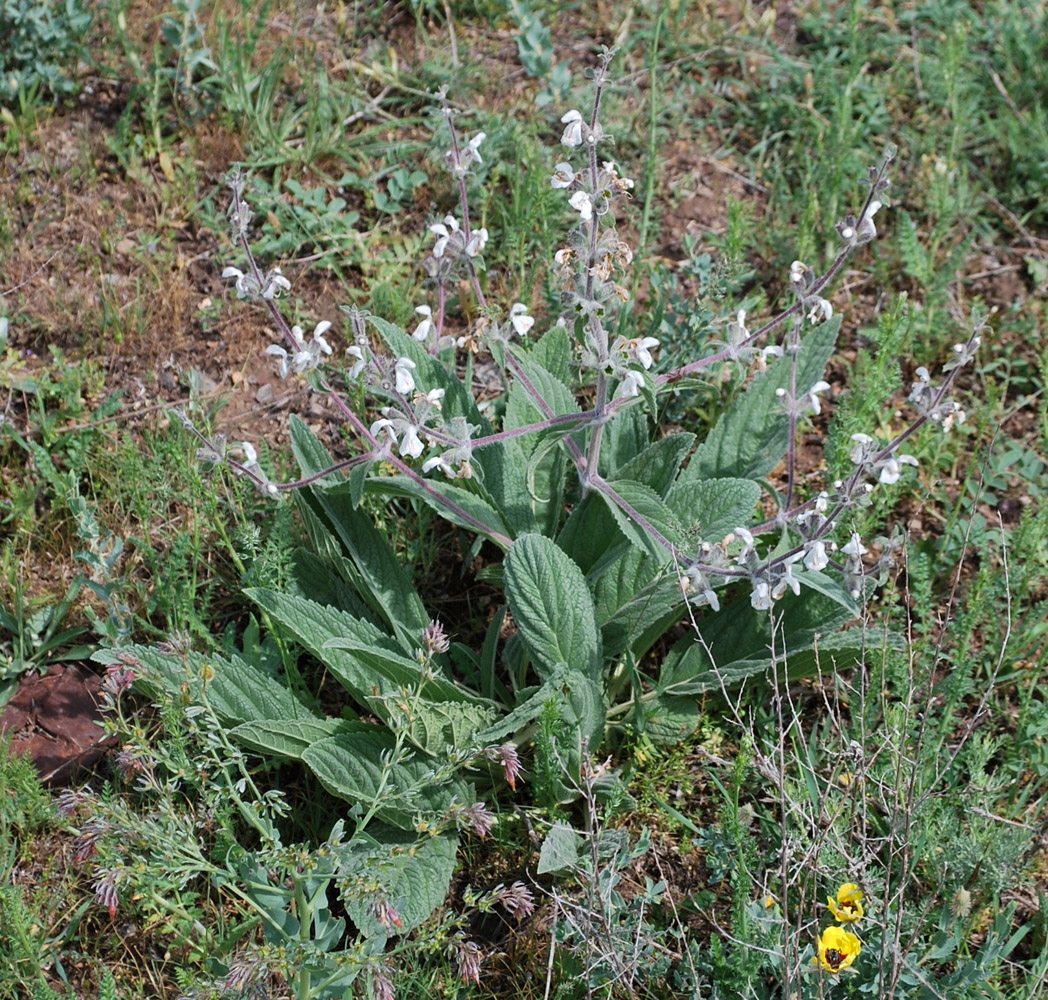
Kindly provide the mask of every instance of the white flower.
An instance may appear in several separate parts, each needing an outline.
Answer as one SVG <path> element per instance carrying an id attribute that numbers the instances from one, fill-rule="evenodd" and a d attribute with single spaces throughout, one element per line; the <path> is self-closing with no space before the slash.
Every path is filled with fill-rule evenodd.
<path id="1" fill-rule="evenodd" d="M 433 250 L 433 256 L 438 259 L 443 256 L 449 240 L 452 233 L 457 232 L 459 228 L 457 220 L 449 214 L 445 218 L 443 222 L 434 224 L 429 227 L 429 231 L 438 237 Z"/>
<path id="2" fill-rule="evenodd" d="M 332 348 L 323 336 L 332 325 L 331 321 L 322 321 L 316 325 L 313 331 L 311 344 L 316 344 L 316 350 L 330 356 L 332 353 Z M 298 342 L 302 343 L 303 330 L 299 327 L 295 325 L 292 329 L 292 333 Z"/>
<path id="3" fill-rule="evenodd" d="M 767 610 L 771 608 L 772 604 L 770 589 L 769 584 L 763 580 L 755 580 L 753 583 L 753 590 L 751 594 L 751 606 L 757 610 Z"/>
<path id="4" fill-rule="evenodd" d="M 324 356 L 332 355 L 332 348 L 323 335 L 332 325 L 330 321 L 322 321 L 315 326 L 310 343 L 303 343 L 303 330 L 297 325 L 292 327 L 291 332 L 294 341 L 301 346 L 291 355 L 282 346 L 274 344 L 267 346 L 266 353 L 280 358 L 280 376 L 285 379 L 290 371 L 302 374 L 320 366 Z"/>
<path id="5" fill-rule="evenodd" d="M 903 465 L 909 465 L 916 468 L 919 464 L 916 458 L 911 455 L 906 454 L 895 457 L 889 457 L 884 463 L 880 470 L 879 483 L 890 485 L 896 483 L 900 478 Z"/>
<path id="6" fill-rule="evenodd" d="M 563 189 L 571 187 L 576 178 L 575 172 L 570 164 L 566 162 L 559 162 L 555 168 L 555 173 L 551 179 L 551 186 L 556 189 Z"/>
<path id="7" fill-rule="evenodd" d="M 679 583 L 682 592 L 688 601 L 696 606 L 709 605 L 714 612 L 718 612 L 720 608 L 719 600 L 707 577 L 697 566 L 691 565 L 680 579 Z"/>
<path id="8" fill-rule="evenodd" d="M 801 557 L 799 553 L 792 557 L 785 563 L 782 575 L 777 579 L 772 590 L 772 598 L 777 601 L 784 595 L 787 588 L 791 589 L 795 596 L 799 596 L 800 590 L 800 581 L 793 576 L 793 563 Z"/>
<path id="9" fill-rule="evenodd" d="M 848 543 L 842 547 L 841 551 L 846 555 L 856 559 L 867 553 L 867 549 L 862 545 L 860 537 L 857 532 L 853 532 Z"/>
<path id="10" fill-rule="evenodd" d="M 880 201 L 874 200 L 868 206 L 858 224 L 857 231 L 858 238 L 863 242 L 870 241 L 876 237 L 876 228 L 872 218 L 883 205 Z"/>
<path id="11" fill-rule="evenodd" d="M 397 439 L 392 419 L 387 418 L 382 418 L 371 425 L 370 432 L 371 436 L 378 439 L 380 432 L 384 431 L 392 443 L 396 445 Z"/>
<path id="12" fill-rule="evenodd" d="M 817 539 L 810 542 L 804 557 L 804 564 L 807 569 L 811 571 L 820 571 L 828 565 L 829 561 L 825 541 Z"/>
<path id="13" fill-rule="evenodd" d="M 850 454 L 850 458 L 853 463 L 857 465 L 863 464 L 869 460 L 873 451 L 872 446 L 874 442 L 873 438 L 863 433 L 851 434 L 851 440 L 857 444 Z"/>
<path id="14" fill-rule="evenodd" d="M 414 390 L 415 384 L 413 377 L 411 373 L 417 366 L 410 358 L 402 357 L 397 359 L 394 366 L 395 374 L 395 385 L 397 393 L 406 394 Z"/>
<path id="15" fill-rule="evenodd" d="M 652 348 L 659 346 L 660 342 L 658 339 L 651 337 L 646 337 L 638 341 L 630 341 L 635 354 L 636 359 L 642 366 L 645 370 L 649 370 L 654 362 L 650 352 Z"/>
<path id="16" fill-rule="evenodd" d="M 438 455 L 428 459 L 423 463 L 421 471 L 425 474 L 436 468 L 440 468 L 444 473 L 447 478 L 456 478 L 455 471 L 442 455 Z"/>
<path id="17" fill-rule="evenodd" d="M 409 423 L 404 430 L 403 437 L 399 446 L 399 451 L 402 456 L 407 456 L 413 458 L 417 458 L 422 454 L 424 447 L 422 442 L 418 435 L 418 428 Z"/>
<path id="18" fill-rule="evenodd" d="M 630 398 L 638 396 L 641 388 L 644 384 L 644 378 L 643 373 L 635 370 L 628 370 L 625 374 L 619 388 L 617 395 L 621 397 L 625 397 Z"/>
<path id="19" fill-rule="evenodd" d="M 590 195 L 584 191 L 577 191 L 572 196 L 569 201 L 570 206 L 580 213 L 580 221 L 585 222 L 590 221 L 593 216 L 593 207 Z"/>
<path id="20" fill-rule="evenodd" d="M 470 258 L 475 257 L 482 252 L 487 241 L 489 235 L 486 228 L 478 228 L 471 233 L 470 238 L 465 247 L 465 252 Z"/>
<path id="21" fill-rule="evenodd" d="M 571 109 L 561 118 L 561 122 L 566 125 L 561 140 L 561 144 L 571 147 L 579 146 L 582 142 L 582 136 L 584 124 L 581 113 L 575 109 Z"/>
<path id="22" fill-rule="evenodd" d="M 769 345 L 761 349 L 758 356 L 758 363 L 761 370 L 765 370 L 771 358 L 779 359 L 784 356 L 784 352 L 783 348 L 777 345 Z"/>
<path id="23" fill-rule="evenodd" d="M 282 379 L 286 378 L 291 369 L 287 351 L 281 345 L 271 344 L 266 349 L 266 353 L 280 358 L 279 373 Z"/>
<path id="24" fill-rule="evenodd" d="M 739 344 L 750 335 L 745 323 L 747 314 L 746 309 L 739 309 L 736 315 L 735 321 L 729 324 L 727 330 L 730 344 Z"/>
<path id="25" fill-rule="evenodd" d="M 221 275 L 222 279 L 226 279 L 235 278 L 237 295 L 241 299 L 249 297 L 251 288 L 254 284 L 254 281 L 237 268 L 232 266 L 228 266 L 223 270 Z"/>
<path id="26" fill-rule="evenodd" d="M 735 558 L 736 563 L 744 566 L 755 549 L 754 537 L 748 529 L 737 527 L 724 540 L 725 544 L 729 544 L 735 540 L 741 540 L 743 544 L 743 548 Z"/>
<path id="27" fill-rule="evenodd" d="M 518 302 L 513 305 L 510 312 L 510 320 L 512 325 L 518 336 L 524 337 L 533 326 L 535 322 L 534 318 L 527 314 L 527 306 Z"/>
<path id="28" fill-rule="evenodd" d="M 575 256 L 575 250 L 571 248 L 560 248 L 555 254 L 555 262 L 562 267 L 566 267 Z"/>
<path id="29" fill-rule="evenodd" d="M 267 273 L 261 293 L 262 299 L 271 300 L 278 297 L 282 291 L 286 291 L 290 289 L 291 285 L 288 279 L 282 275 L 279 267 L 272 269 Z M 240 282 L 238 278 L 238 290 Z"/>
<path id="30" fill-rule="evenodd" d="M 423 317 L 422 321 L 418 325 L 415 329 L 412 335 L 413 339 L 422 342 L 426 341 L 429 337 L 434 325 L 431 308 L 427 305 L 420 305 L 415 308 L 415 313 Z"/>
<path id="31" fill-rule="evenodd" d="M 829 383 L 820 380 L 812 386 L 807 395 L 813 412 L 817 415 L 821 413 L 821 404 L 817 394 L 831 389 Z"/>
<path id="32" fill-rule="evenodd" d="M 244 464 L 249 467 L 255 465 L 257 465 L 258 459 L 256 451 L 250 443 L 245 441 L 241 445 L 245 460 Z"/>
<path id="33" fill-rule="evenodd" d="M 480 165 L 483 161 L 479 153 L 479 147 L 486 138 L 486 134 L 483 131 L 476 134 L 468 143 L 467 156 Z"/>
<path id="34" fill-rule="evenodd" d="M 820 314 L 823 320 L 828 320 L 832 318 L 833 312 L 832 304 L 826 299 L 816 295 L 807 301 L 812 302 L 812 307 L 808 315 L 809 320 L 813 325 L 819 321 Z"/>
<path id="35" fill-rule="evenodd" d="M 790 281 L 795 284 L 802 283 L 805 279 L 805 275 L 810 272 L 808 268 L 802 261 L 796 260 L 792 262 L 790 270 Z"/>
<path id="36" fill-rule="evenodd" d="M 433 407 L 438 410 L 442 409 L 442 401 L 445 395 L 445 390 L 442 388 L 433 388 L 422 398 Z"/>
<path id="37" fill-rule="evenodd" d="M 361 347 L 354 345 L 347 348 L 346 354 L 358 359 L 348 374 L 348 378 L 352 380 L 357 378 L 366 365 L 366 361 Z"/>

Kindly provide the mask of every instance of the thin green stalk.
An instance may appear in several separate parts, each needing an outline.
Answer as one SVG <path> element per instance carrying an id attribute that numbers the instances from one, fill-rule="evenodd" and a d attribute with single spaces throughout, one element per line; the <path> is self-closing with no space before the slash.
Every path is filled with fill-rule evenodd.
<path id="1" fill-rule="evenodd" d="M 657 145 L 658 89 L 656 68 L 659 43 L 667 5 L 662 4 L 657 15 L 649 51 L 649 130 L 647 156 L 644 171 L 644 186 L 643 207 L 637 247 L 638 257 L 646 251 L 650 225 L 654 192 Z M 635 304 L 640 277 L 640 267 L 634 269 L 630 298 L 630 302 Z"/>

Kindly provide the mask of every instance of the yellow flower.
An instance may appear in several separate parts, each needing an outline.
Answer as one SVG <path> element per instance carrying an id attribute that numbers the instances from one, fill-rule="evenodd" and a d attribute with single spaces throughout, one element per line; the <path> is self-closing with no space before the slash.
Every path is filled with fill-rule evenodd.
<path id="1" fill-rule="evenodd" d="M 863 916 L 864 910 L 861 901 L 863 897 L 863 893 L 859 886 L 853 883 L 845 883 L 839 887 L 835 898 L 827 897 L 827 905 L 836 920 L 843 923 L 858 920 Z"/>
<path id="2" fill-rule="evenodd" d="M 812 959 L 823 969 L 836 974 L 851 965 L 861 950 L 860 941 L 855 935 L 837 926 L 832 926 L 825 929 L 818 940 L 818 956 Z"/>

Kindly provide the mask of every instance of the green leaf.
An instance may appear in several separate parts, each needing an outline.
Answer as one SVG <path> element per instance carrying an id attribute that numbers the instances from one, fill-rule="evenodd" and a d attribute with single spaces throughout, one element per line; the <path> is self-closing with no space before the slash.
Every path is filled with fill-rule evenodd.
<path id="1" fill-rule="evenodd" d="M 630 542 L 619 529 L 607 503 L 593 493 L 588 493 L 571 513 L 557 537 L 557 544 L 582 570 L 591 584 L 599 579 L 605 571 L 632 548 Z"/>
<path id="2" fill-rule="evenodd" d="M 537 871 L 539 875 L 562 871 L 573 868 L 578 862 L 583 843 L 578 833 L 568 824 L 559 820 L 548 831 L 541 848 Z"/>
<path id="3" fill-rule="evenodd" d="M 411 725 L 411 739 L 422 749 L 432 754 L 443 754 L 449 749 L 467 749 L 474 746 L 477 732 L 491 725 L 496 715 L 494 709 L 479 705 L 457 702 L 427 703 L 420 704 Z"/>
<path id="4" fill-rule="evenodd" d="M 699 702 L 694 698 L 659 695 L 646 706 L 646 715 L 643 733 L 656 745 L 671 746 L 678 744 L 694 733 L 700 725 L 703 714 Z"/>
<path id="5" fill-rule="evenodd" d="M 292 554 L 287 592 L 295 596 L 303 597 L 338 608 L 358 618 L 364 618 L 376 625 L 379 621 L 377 614 L 363 602 L 359 595 L 359 588 L 347 582 L 357 577 L 351 562 L 342 555 L 336 541 L 332 540 L 333 554 L 322 557 L 306 549 L 296 549 Z M 311 519 L 317 526 L 322 523 L 305 507 L 307 528 Z M 326 529 L 320 528 L 326 536 Z"/>
<path id="6" fill-rule="evenodd" d="M 351 582 L 357 586 L 361 597 L 393 630 L 420 637 L 429 621 L 429 616 L 408 575 L 397 559 L 389 543 L 365 512 L 355 507 L 347 485 L 335 489 L 298 491 L 297 498 L 321 516 L 328 532 L 338 539 L 343 552 L 350 558 L 355 569 L 355 577 Z"/>
<path id="7" fill-rule="evenodd" d="M 561 326 L 552 326 L 540 339 L 527 354 L 528 361 L 543 368 L 555 378 L 566 385 L 570 384 L 572 377 L 571 365 L 572 359 L 572 351 L 566 328 Z"/>
<path id="8" fill-rule="evenodd" d="M 661 694 L 695 695 L 732 687 L 748 677 L 762 673 L 770 667 L 772 642 L 768 611 L 755 611 L 741 596 L 717 613 L 699 619 L 702 642 L 693 634 L 686 635 L 674 645 L 664 662 L 657 688 Z M 802 590 L 799 598 L 789 593 L 775 605 L 776 618 L 781 624 L 776 634 L 774 647 L 785 661 L 788 677 L 795 678 L 812 675 L 820 664 L 825 670 L 845 669 L 863 658 L 869 647 L 862 628 L 839 631 L 855 617 L 836 602 L 821 595 Z M 710 661 L 710 650 L 717 661 Z"/>
<path id="9" fill-rule="evenodd" d="M 512 537 L 513 533 L 499 514 L 489 502 L 475 492 L 438 478 L 426 479 L 428 490 L 416 481 L 403 476 L 373 477 L 368 481 L 366 492 L 383 496 L 403 496 L 420 500 L 436 512 L 445 520 L 471 532 L 483 531 L 488 538 L 497 542 L 496 536 Z M 482 525 L 483 530 L 442 503 L 439 497 L 444 497 Z"/>
<path id="10" fill-rule="evenodd" d="M 401 927 L 395 932 L 405 936 L 424 923 L 446 899 L 455 867 L 457 837 L 448 835 L 418 837 L 412 833 L 369 826 L 368 839 L 359 839 L 335 850 L 338 877 L 352 885 L 360 883 L 369 887 L 367 892 L 346 891 L 341 896 L 350 919 L 366 938 L 384 937 L 389 934 L 370 909 L 376 895 L 393 907 L 400 919 Z"/>
<path id="11" fill-rule="evenodd" d="M 601 453 L 599 468 L 600 474 L 606 478 L 615 478 L 621 468 L 645 451 L 650 443 L 650 437 L 647 414 L 638 406 L 632 406 L 619 412 L 611 422 L 606 425 L 604 443 Z"/>
<path id="12" fill-rule="evenodd" d="M 790 423 L 775 391 L 789 386 L 791 358 L 786 357 L 774 362 L 767 371 L 758 375 L 747 389 L 735 399 L 694 454 L 682 477 L 689 481 L 731 477 L 746 479 L 762 479 L 769 475 L 782 459 L 787 449 Z M 817 326 L 803 339 L 798 359 L 797 384 L 799 392 L 805 392 L 821 379 L 833 350 L 841 321 L 840 315 Z"/>
<path id="13" fill-rule="evenodd" d="M 653 490 L 660 496 L 665 498 L 673 483 L 682 464 L 695 442 L 695 435 L 690 433 L 675 433 L 659 439 L 634 458 L 618 469 L 615 476 L 616 480 L 636 480 Z"/>
<path id="14" fill-rule="evenodd" d="M 416 830 L 420 817 L 432 825 L 442 821 L 453 801 L 468 805 L 474 801 L 472 788 L 459 779 L 437 783 L 432 764 L 416 756 L 387 767 L 387 761 L 394 748 L 394 737 L 384 727 L 372 726 L 373 733 L 360 732 L 337 735 L 314 743 L 302 753 L 302 760 L 331 794 L 361 805 L 366 812 L 374 808 L 376 817 L 402 830 Z"/>
<path id="15" fill-rule="evenodd" d="M 239 656 L 225 657 L 217 654 L 205 655 L 195 652 L 173 655 L 163 653 L 154 647 L 142 646 L 122 646 L 119 652 L 135 655 L 144 669 L 136 671 L 135 687 L 155 696 L 162 691 L 180 701 L 183 697 L 183 686 L 188 683 L 191 701 L 198 703 L 205 698 L 220 720 L 229 725 L 278 717 L 290 719 L 313 717 L 309 710 L 297 700 L 285 684 Z M 113 650 L 99 650 L 91 656 L 93 661 L 109 665 L 122 662 Z"/>
<path id="16" fill-rule="evenodd" d="M 292 414 L 290 420 L 290 430 L 292 449 L 303 478 L 314 476 L 336 464 L 333 459 L 310 428 L 296 415 Z M 313 484 L 318 490 L 338 484 L 343 480 L 339 474 L 335 473 Z"/>
<path id="17" fill-rule="evenodd" d="M 552 698 L 562 696 L 565 676 L 568 671 L 567 664 L 560 663 L 552 670 L 548 679 L 540 687 L 527 689 L 521 693 L 523 700 L 508 714 L 485 730 L 476 735 L 477 744 L 490 744 L 503 740 L 506 736 L 518 732 L 538 718 L 546 702 Z"/>
<path id="18" fill-rule="evenodd" d="M 561 717 L 576 729 L 578 740 L 579 752 L 587 751 L 592 754 L 598 753 L 603 743 L 604 728 L 606 717 L 602 687 L 598 682 L 574 669 L 565 673 L 564 682 L 567 699 L 558 701 L 561 707 Z"/>
<path id="19" fill-rule="evenodd" d="M 517 509 L 525 502 L 540 533 L 554 535 L 561 517 L 566 476 L 566 460 L 561 443 L 571 432 L 558 426 L 527 436 L 509 440 L 503 445 L 505 460 L 498 470 L 498 479 L 491 484 L 492 493 L 497 496 L 501 510 L 505 506 L 514 511 L 524 533 L 524 514 Z M 513 382 L 508 393 L 504 429 L 512 430 L 544 420 L 550 415 L 578 414 L 579 408 L 572 392 L 566 385 L 541 366 L 515 352 L 522 373 L 547 406 L 549 413 L 540 407 L 519 378 Z M 521 494 L 520 470 L 524 472 L 525 493 Z"/>
<path id="20" fill-rule="evenodd" d="M 628 648 L 637 660 L 667 631 L 679 622 L 684 613 L 683 600 L 676 571 L 670 566 L 652 578 L 652 561 L 642 554 L 634 552 L 601 578 L 597 588 L 597 605 L 606 657 L 616 657 Z"/>
<path id="21" fill-rule="evenodd" d="M 301 760 L 303 752 L 315 742 L 333 736 L 353 732 L 372 732 L 375 726 L 351 720 L 313 717 L 308 719 L 268 719 L 244 723 L 230 730 L 230 735 L 235 741 L 258 753 L 296 760 Z"/>
<path id="22" fill-rule="evenodd" d="M 672 511 L 654 490 L 640 483 L 623 480 L 613 480 L 606 484 L 633 509 L 629 513 L 601 488 L 597 490 L 603 498 L 622 533 L 637 547 L 646 551 L 658 566 L 672 560 L 672 553 L 656 539 L 646 525 L 637 520 L 637 514 L 671 544 L 680 544 L 680 535 L 677 521 Z"/>
<path id="23" fill-rule="evenodd" d="M 548 678 L 556 664 L 563 662 L 595 679 L 601 678 L 602 666 L 600 642 L 592 599 L 582 571 L 553 541 L 540 535 L 530 534 L 516 540 L 504 560 L 504 577 L 507 599 L 519 631 L 541 677 Z"/>
<path id="24" fill-rule="evenodd" d="M 761 495 L 760 485 L 750 479 L 717 478 L 698 481 L 678 481 L 669 492 L 667 503 L 685 529 L 696 533 L 698 538 L 714 543 L 719 542 L 737 526 L 746 527 L 751 523 Z"/>
<path id="25" fill-rule="evenodd" d="M 422 679 L 418 661 L 404 654 L 396 641 L 372 624 L 326 605 L 322 605 L 304 598 L 271 590 L 248 588 L 244 593 L 266 611 L 329 669 L 356 699 L 384 718 L 389 718 L 385 699 L 397 696 L 404 686 L 417 688 Z M 427 681 L 422 695 L 436 702 L 451 701 L 476 701 L 476 697 L 440 675 Z M 257 717 L 270 718 L 275 714 L 271 711 Z"/>

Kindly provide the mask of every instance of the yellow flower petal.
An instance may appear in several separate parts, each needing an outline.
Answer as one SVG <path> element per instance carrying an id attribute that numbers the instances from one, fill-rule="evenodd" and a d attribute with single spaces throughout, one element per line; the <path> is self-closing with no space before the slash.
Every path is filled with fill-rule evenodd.
<path id="1" fill-rule="evenodd" d="M 861 950 L 861 943 L 855 935 L 835 925 L 824 929 L 818 940 L 818 955 L 813 959 L 822 969 L 836 974 L 852 965 Z"/>
<path id="2" fill-rule="evenodd" d="M 861 902 L 864 894 L 858 885 L 854 883 L 845 883 L 839 887 L 835 898 L 827 897 L 827 905 L 836 920 L 843 923 L 858 920 L 863 916 L 864 910 Z"/>

